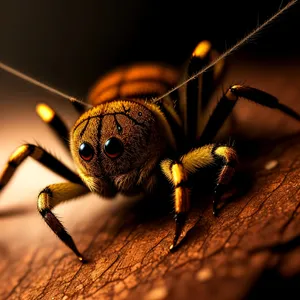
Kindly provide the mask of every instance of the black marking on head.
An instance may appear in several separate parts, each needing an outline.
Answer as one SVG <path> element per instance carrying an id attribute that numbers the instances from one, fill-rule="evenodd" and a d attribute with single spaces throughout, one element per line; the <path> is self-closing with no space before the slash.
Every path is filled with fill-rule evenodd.
<path id="1" fill-rule="evenodd" d="M 123 129 L 122 127 L 117 120 L 116 115 L 114 115 L 114 118 L 118 132 L 120 135 L 122 133 Z"/>
<path id="2" fill-rule="evenodd" d="M 101 141 L 101 136 L 102 126 L 103 116 L 102 116 L 99 123 L 97 130 L 97 145 L 96 149 L 97 153 L 97 157 L 100 167 L 102 173 L 100 178 L 105 178 L 106 181 L 109 185 L 114 186 L 112 181 L 106 172 L 102 162 L 104 158 L 103 155 Z M 113 115 L 112 113 L 111 115 Z"/>
<path id="3" fill-rule="evenodd" d="M 87 117 L 89 118 L 85 121 L 87 121 L 83 129 L 80 134 L 81 139 L 88 126 L 90 119 L 90 117 Z"/>
<path id="4" fill-rule="evenodd" d="M 126 113 L 118 112 L 120 113 L 115 113 L 116 115 L 118 114 L 123 115 L 127 117 L 129 119 L 136 125 L 138 125 L 142 127 L 145 127 L 145 124 L 143 123 L 138 122 L 138 121 Z"/>
<path id="5" fill-rule="evenodd" d="M 89 119 L 100 118 L 104 118 L 106 116 L 111 116 L 118 115 L 118 114 L 126 116 L 129 119 L 136 125 L 138 125 L 144 127 L 145 127 L 145 124 L 143 123 L 141 123 L 136 120 L 125 112 L 115 112 L 113 113 L 109 113 L 97 115 L 90 117 L 89 118 Z M 77 124 L 73 131 L 73 133 L 75 132 L 80 125 L 86 121 L 86 119 Z M 129 111 L 130 111 L 130 109 L 126 110 Z"/>
<path id="6" fill-rule="evenodd" d="M 103 158 L 102 152 L 101 137 L 102 125 L 103 117 L 101 117 L 97 130 L 97 145 L 96 149 L 97 153 L 97 157 L 100 167 L 102 173 L 102 177 L 105 177 L 108 181 L 109 179 L 109 178 L 105 170 L 105 168 L 103 168 L 103 162 L 102 164 Z"/>
<path id="7" fill-rule="evenodd" d="M 96 147 L 97 152 L 97 156 L 100 161 L 100 165 L 101 163 L 101 151 L 102 153 L 101 149 L 102 149 L 100 140 L 101 140 L 102 123 L 103 119 L 101 115 L 97 130 L 97 149 Z"/>
<path id="8" fill-rule="evenodd" d="M 130 113 L 130 108 L 126 109 L 123 103 L 122 106 L 124 110 L 124 111 L 126 115 L 129 111 Z"/>

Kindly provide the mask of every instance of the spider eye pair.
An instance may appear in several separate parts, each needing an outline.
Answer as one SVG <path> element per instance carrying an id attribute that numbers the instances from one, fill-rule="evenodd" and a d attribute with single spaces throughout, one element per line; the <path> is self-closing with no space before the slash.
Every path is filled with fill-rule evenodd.
<path id="1" fill-rule="evenodd" d="M 113 159 L 118 157 L 123 153 L 124 147 L 122 142 L 118 139 L 114 137 L 112 137 L 105 142 L 104 147 L 104 152 L 108 157 Z M 80 145 L 79 150 L 79 154 L 82 159 L 88 162 L 89 161 L 93 158 L 94 154 L 94 150 L 92 146 L 88 143 L 84 142 Z"/>

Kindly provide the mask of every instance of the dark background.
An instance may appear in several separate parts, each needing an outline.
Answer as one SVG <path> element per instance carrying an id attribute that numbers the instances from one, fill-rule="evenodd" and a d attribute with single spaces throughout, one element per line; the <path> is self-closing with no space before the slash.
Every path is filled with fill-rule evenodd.
<path id="1" fill-rule="evenodd" d="M 142 60 L 153 61 L 157 60 L 176 65 L 183 64 L 199 40 L 211 39 L 221 51 L 235 42 L 277 11 L 281 3 L 285 4 L 289 1 L 268 1 L 264 0 L 240 1 L 177 1 L 139 0 L 120 1 L 116 0 L 88 1 L 58 1 L 16 0 L 6 1 L 0 0 L 0 60 L 72 95 L 79 97 L 85 96 L 88 89 L 100 75 L 119 65 Z M 266 56 L 284 57 L 297 56 L 300 50 L 298 43 L 300 23 L 299 19 L 300 5 L 298 3 L 260 34 L 256 39 L 239 51 L 246 54 L 251 53 L 261 57 Z"/>

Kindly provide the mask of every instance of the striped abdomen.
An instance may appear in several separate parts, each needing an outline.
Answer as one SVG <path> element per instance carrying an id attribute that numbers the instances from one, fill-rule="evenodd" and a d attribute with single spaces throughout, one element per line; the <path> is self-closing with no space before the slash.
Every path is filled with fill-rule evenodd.
<path id="1" fill-rule="evenodd" d="M 152 64 L 148 63 L 149 64 L 137 64 L 127 67 L 122 67 L 114 71 L 109 73 L 96 82 L 96 83 L 89 93 L 88 101 L 94 106 L 104 102 L 120 99 L 126 99 L 147 98 L 147 99 L 161 95 L 169 90 L 177 84 L 179 79 L 179 72 L 176 70 L 165 66 Z"/>

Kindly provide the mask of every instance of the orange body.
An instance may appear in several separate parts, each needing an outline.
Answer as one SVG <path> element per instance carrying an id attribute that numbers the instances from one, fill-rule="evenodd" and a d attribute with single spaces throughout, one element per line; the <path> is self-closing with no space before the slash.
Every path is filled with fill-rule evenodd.
<path id="1" fill-rule="evenodd" d="M 147 99 L 161 95 L 169 90 L 178 83 L 180 76 L 180 72 L 179 72 L 173 68 L 157 64 L 143 63 L 145 64 L 138 64 L 127 67 L 122 67 L 109 73 L 96 82 L 96 83 L 89 93 L 88 100 L 94 107 L 105 102 L 122 99 L 122 100 L 147 98 Z"/>

